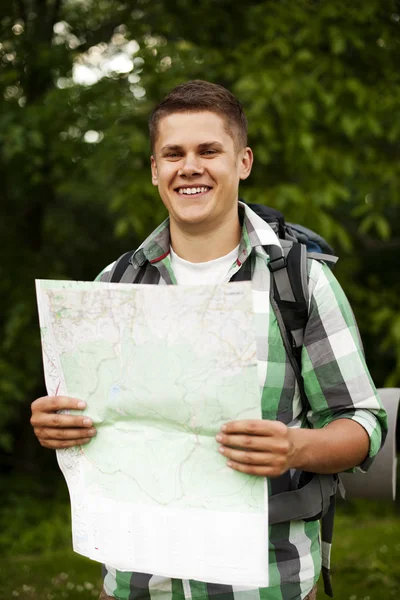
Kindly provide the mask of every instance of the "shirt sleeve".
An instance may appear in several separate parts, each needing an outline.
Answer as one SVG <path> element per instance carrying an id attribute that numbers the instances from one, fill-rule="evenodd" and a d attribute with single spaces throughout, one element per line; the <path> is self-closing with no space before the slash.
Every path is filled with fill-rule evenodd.
<path id="1" fill-rule="evenodd" d="M 306 394 L 310 404 L 310 408 L 307 417 L 313 427 L 321 428 L 338 419 L 347 418 L 357 422 L 364 427 L 370 438 L 369 455 L 357 470 L 366 471 L 384 442 L 387 432 L 387 416 L 367 367 L 358 330 L 351 307 L 339 283 L 327 266 L 315 260 L 309 260 L 309 287 L 310 295 L 309 318 L 305 332 L 302 354 L 302 372 Z"/>

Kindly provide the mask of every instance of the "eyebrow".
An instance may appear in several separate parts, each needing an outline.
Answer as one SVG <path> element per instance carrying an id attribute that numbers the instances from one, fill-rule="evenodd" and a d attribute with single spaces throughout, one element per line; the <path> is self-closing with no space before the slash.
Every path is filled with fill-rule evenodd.
<path id="1" fill-rule="evenodd" d="M 203 150 L 208 148 L 211 146 L 217 146 L 218 148 L 222 148 L 222 144 L 220 142 L 216 141 L 211 141 L 209 142 L 205 142 L 198 145 L 198 150 Z M 183 147 L 180 145 L 175 145 L 167 145 L 162 147 L 160 152 L 163 153 L 174 151 L 183 151 Z"/>

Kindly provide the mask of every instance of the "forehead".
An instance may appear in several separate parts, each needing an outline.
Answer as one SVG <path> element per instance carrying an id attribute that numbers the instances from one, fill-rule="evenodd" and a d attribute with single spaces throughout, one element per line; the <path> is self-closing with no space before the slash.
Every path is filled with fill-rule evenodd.
<path id="1" fill-rule="evenodd" d="M 209 140 L 217 141 L 224 145 L 233 144 L 233 140 L 230 134 L 228 133 L 226 120 L 219 115 L 209 111 L 196 112 L 174 113 L 165 116 L 158 122 L 158 133 L 155 147 L 159 149 L 166 145 L 194 146 L 211 141 Z"/>

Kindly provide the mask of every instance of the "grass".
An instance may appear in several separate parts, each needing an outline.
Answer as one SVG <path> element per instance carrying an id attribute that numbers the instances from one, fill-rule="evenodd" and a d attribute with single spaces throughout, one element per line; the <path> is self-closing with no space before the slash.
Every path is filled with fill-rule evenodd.
<path id="1" fill-rule="evenodd" d="M 0 600 L 61 600 L 65 599 L 82 600 L 91 600 L 98 598 L 101 587 L 101 569 L 100 565 L 78 555 L 70 549 L 56 551 L 51 553 L 26 556 L 13 556 L 2 560 L 2 570 L 6 577 L 2 576 L 2 580 L 0 588 Z"/>
<path id="2" fill-rule="evenodd" d="M 380 600 L 400 597 L 400 523 L 395 511 L 390 510 L 387 516 L 379 516 L 379 511 L 366 511 L 362 508 L 344 512 L 340 508 L 336 519 L 332 563 L 332 571 L 335 600 Z M 100 565 L 90 561 L 74 553 L 69 549 L 62 549 L 47 553 L 22 556 L 18 555 L 10 556 L 2 559 L 2 571 L 7 574 L 2 580 L 0 598 L 6 600 L 60 600 L 69 598 L 75 600 L 92 600 L 98 597 L 101 586 Z M 321 584 L 318 594 L 318 600 L 326 599 Z"/>
<path id="3" fill-rule="evenodd" d="M 398 516 L 392 511 L 388 516 L 366 513 L 359 515 L 356 512 L 352 514 L 344 514 L 339 510 L 336 520 L 331 564 L 334 595 L 336 600 L 386 600 L 392 598 L 398 600 L 400 596 L 400 524 Z M 326 599 L 321 581 L 319 585 L 318 600 Z"/>

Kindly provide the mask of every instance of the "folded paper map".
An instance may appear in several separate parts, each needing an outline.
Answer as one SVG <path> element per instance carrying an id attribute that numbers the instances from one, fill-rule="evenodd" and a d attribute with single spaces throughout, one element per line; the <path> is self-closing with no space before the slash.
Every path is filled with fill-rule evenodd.
<path id="1" fill-rule="evenodd" d="M 65 395 L 83 400 L 88 404 L 84 412 L 93 420 L 98 433 L 87 445 L 57 451 L 58 461 L 70 491 L 74 551 L 123 571 L 135 571 L 170 577 L 250 587 L 268 586 L 268 520 L 267 495 L 264 478 L 239 473 L 226 466 L 226 459 L 219 452 L 215 436 L 223 423 L 232 420 L 261 418 L 261 395 L 258 381 L 251 284 L 246 282 L 213 286 L 160 286 L 38 280 L 36 284 L 46 384 L 48 395 Z"/>

